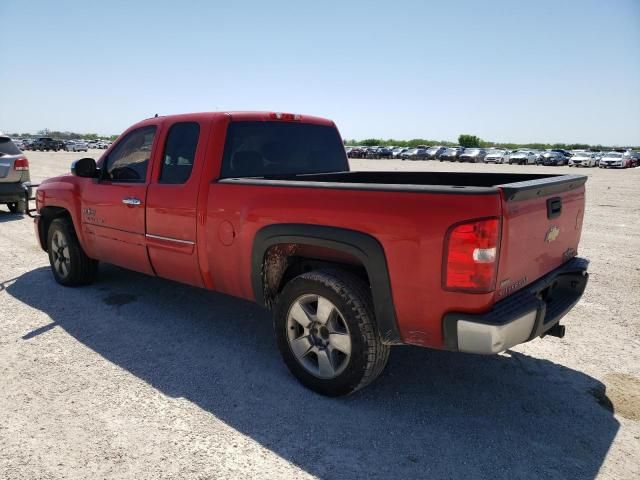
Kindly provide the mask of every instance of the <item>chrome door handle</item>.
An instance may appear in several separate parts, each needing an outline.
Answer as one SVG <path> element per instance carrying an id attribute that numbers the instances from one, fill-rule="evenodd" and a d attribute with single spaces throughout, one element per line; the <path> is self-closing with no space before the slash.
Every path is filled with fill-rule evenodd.
<path id="1" fill-rule="evenodd" d="M 140 199 L 133 197 L 128 197 L 123 199 L 122 198 L 122 203 L 128 205 L 137 206 L 141 204 L 141 203 Z"/>

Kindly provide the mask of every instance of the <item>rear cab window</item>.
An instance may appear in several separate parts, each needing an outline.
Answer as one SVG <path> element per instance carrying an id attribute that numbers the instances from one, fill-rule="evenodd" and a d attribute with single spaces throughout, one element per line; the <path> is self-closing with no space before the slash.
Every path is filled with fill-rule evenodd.
<path id="1" fill-rule="evenodd" d="M 230 123 L 228 127 L 220 178 L 257 177 L 335 172 L 348 170 L 348 162 L 343 144 L 337 130 L 334 126 L 305 123 L 270 121 L 236 121 Z"/>
<path id="2" fill-rule="evenodd" d="M 170 128 L 168 133 L 163 156 L 162 161 L 159 183 L 164 184 L 183 184 L 190 178 L 193 167 L 200 131 L 200 127 L 198 123 L 194 122 L 182 122 L 173 124 Z"/>

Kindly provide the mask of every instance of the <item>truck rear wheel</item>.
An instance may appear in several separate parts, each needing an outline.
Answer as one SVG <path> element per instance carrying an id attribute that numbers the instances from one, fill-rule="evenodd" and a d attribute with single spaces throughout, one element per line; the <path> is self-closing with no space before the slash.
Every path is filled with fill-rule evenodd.
<path id="1" fill-rule="evenodd" d="M 56 281 L 65 286 L 72 286 L 85 285 L 91 283 L 96 276 L 98 265 L 97 261 L 88 257 L 83 250 L 78 240 L 71 221 L 65 218 L 57 218 L 52 221 L 48 231 L 47 240 L 48 253 L 52 272 Z"/>
<path id="2" fill-rule="evenodd" d="M 299 275 L 287 284 L 279 297 L 274 313 L 274 328 L 278 346 L 285 362 L 292 374 L 306 387 L 326 396 L 337 396 L 349 394 L 367 385 L 380 375 L 387 363 L 390 347 L 382 343 L 376 328 L 370 290 L 360 278 L 346 272 L 329 270 L 318 270 Z"/>

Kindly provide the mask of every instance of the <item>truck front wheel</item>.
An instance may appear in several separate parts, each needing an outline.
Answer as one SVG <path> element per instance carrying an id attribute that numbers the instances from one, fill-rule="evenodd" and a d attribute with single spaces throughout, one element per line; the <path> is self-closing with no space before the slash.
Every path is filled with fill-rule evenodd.
<path id="1" fill-rule="evenodd" d="M 289 282 L 282 291 L 274 311 L 274 327 L 278 346 L 286 364 L 293 375 L 306 387 L 326 396 L 337 396 L 349 394 L 369 384 L 383 371 L 388 359 L 390 347 L 382 343 L 375 324 L 370 288 L 360 278 L 347 272 L 328 270 L 317 270 L 300 275 Z"/>
<path id="2" fill-rule="evenodd" d="M 52 221 L 48 231 L 47 240 L 47 244 L 50 263 L 53 275 L 56 281 L 65 286 L 72 286 L 85 285 L 91 283 L 94 279 L 97 272 L 98 262 L 88 257 L 83 250 L 78 240 L 71 221 L 65 218 L 57 218 Z"/>

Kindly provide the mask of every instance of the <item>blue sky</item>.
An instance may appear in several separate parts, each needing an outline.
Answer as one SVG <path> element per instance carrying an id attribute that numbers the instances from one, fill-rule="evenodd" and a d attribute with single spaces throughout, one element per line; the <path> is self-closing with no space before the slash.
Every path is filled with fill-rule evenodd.
<path id="1" fill-rule="evenodd" d="M 335 120 L 345 138 L 423 138 L 453 140 L 461 133 L 475 134 L 486 140 L 523 142 L 536 141 L 640 145 L 640 1 L 440 1 L 241 1 L 122 1 L 98 2 L 1 0 L 0 4 L 2 68 L 0 72 L 0 129 L 8 131 L 69 130 L 107 134 L 118 133 L 136 121 L 151 115 L 216 110 L 272 110 L 321 115 Z"/>

